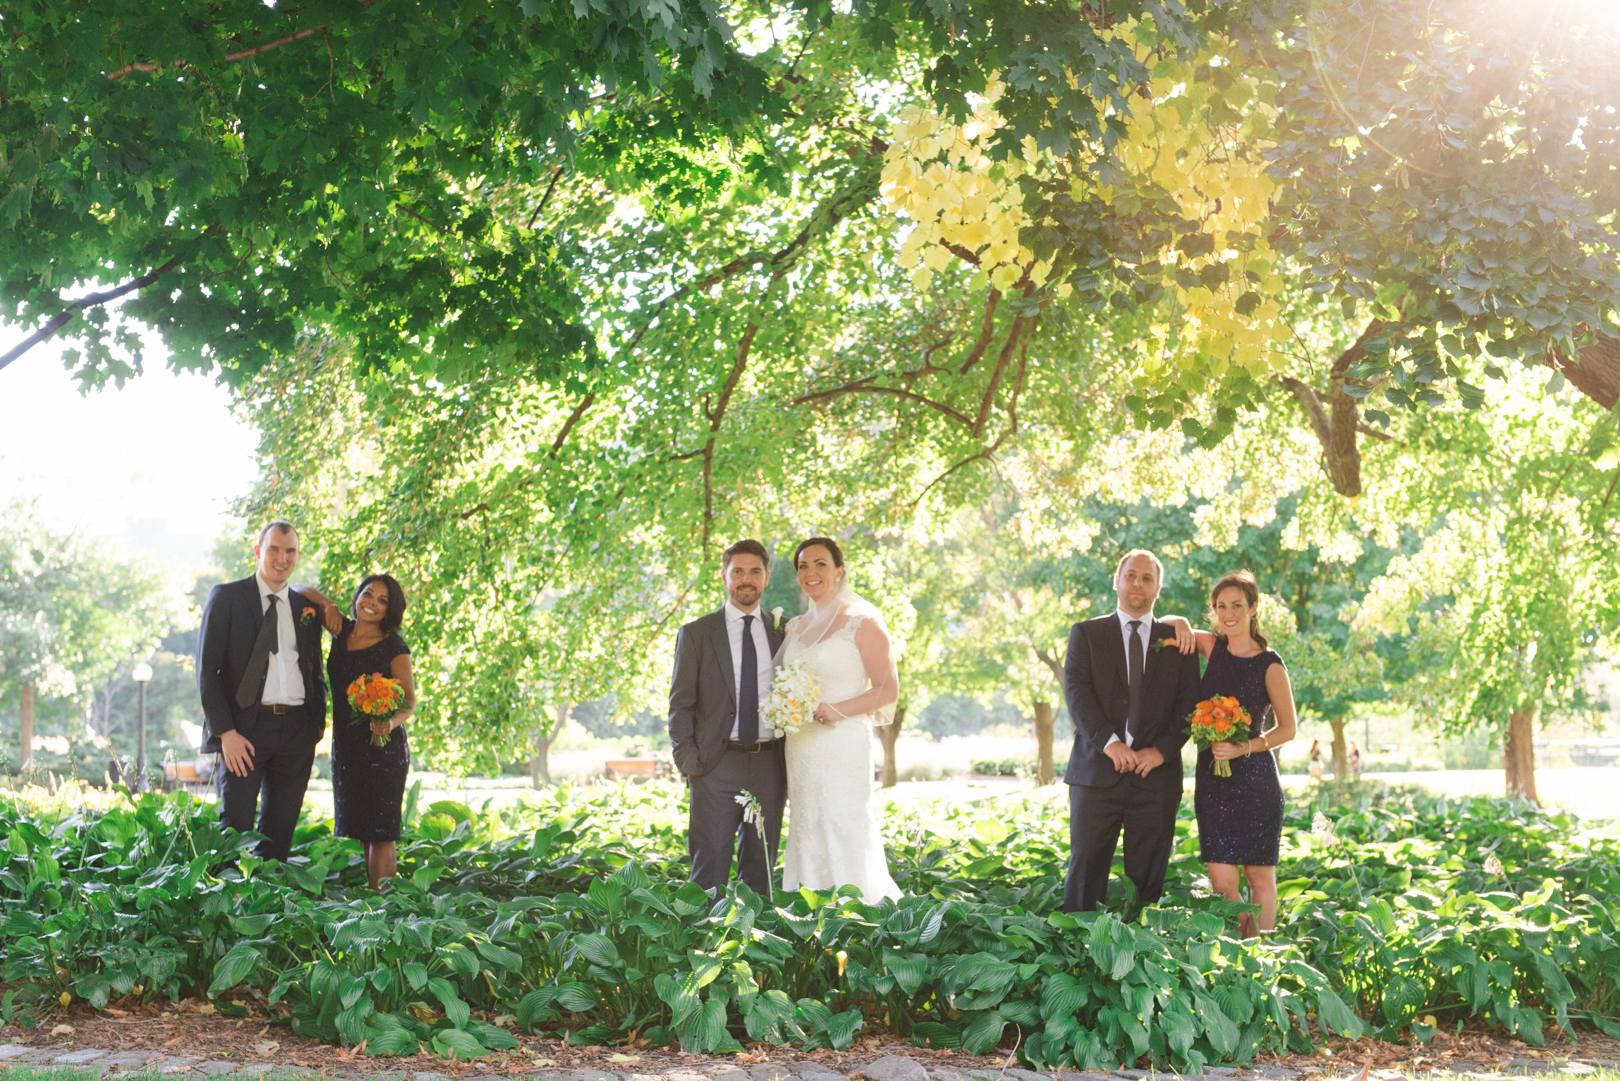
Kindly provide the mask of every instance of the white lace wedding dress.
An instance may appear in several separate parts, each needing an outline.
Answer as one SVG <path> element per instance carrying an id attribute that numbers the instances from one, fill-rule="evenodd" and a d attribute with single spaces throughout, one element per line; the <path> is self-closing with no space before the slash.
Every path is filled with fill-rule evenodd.
<path id="1" fill-rule="evenodd" d="M 824 891 L 848 884 L 857 885 L 865 902 L 874 903 L 884 897 L 899 899 L 901 891 L 890 874 L 873 806 L 871 715 L 851 716 L 832 724 L 810 722 L 786 737 L 785 749 L 788 795 L 788 831 L 783 868 L 783 890 L 796 890 L 802 886 Z M 872 685 L 855 638 L 863 617 L 849 614 L 838 627 L 808 644 L 794 630 L 804 617 L 792 621 L 779 659 L 786 664 L 802 659 L 821 686 L 821 702 L 839 703 L 860 697 Z"/>

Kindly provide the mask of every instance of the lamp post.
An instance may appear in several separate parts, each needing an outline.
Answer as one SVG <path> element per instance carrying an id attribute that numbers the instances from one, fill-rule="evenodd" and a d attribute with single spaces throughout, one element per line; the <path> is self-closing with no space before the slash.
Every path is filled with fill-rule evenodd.
<path id="1" fill-rule="evenodd" d="M 146 787 L 146 707 L 147 685 L 153 676 L 153 670 L 150 664 L 143 661 L 134 667 L 131 677 L 138 683 L 139 691 L 136 767 L 136 791 L 144 791 Z"/>

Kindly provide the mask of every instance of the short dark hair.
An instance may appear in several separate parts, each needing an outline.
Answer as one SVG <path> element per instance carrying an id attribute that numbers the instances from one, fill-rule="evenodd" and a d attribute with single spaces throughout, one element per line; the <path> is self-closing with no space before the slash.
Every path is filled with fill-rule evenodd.
<path id="1" fill-rule="evenodd" d="M 736 542 L 724 549 L 722 569 L 726 570 L 737 555 L 752 555 L 760 559 L 764 567 L 768 571 L 771 564 L 770 556 L 762 543 L 752 538 L 746 538 Z"/>
<path id="2" fill-rule="evenodd" d="M 815 536 L 802 541 L 795 550 L 793 558 L 793 566 L 797 568 L 800 555 L 808 548 L 814 546 L 823 546 L 831 553 L 835 567 L 843 568 L 844 564 L 844 559 L 842 551 L 838 543 L 831 538 Z"/>
<path id="3" fill-rule="evenodd" d="M 358 619 L 357 605 L 359 597 L 364 594 L 369 585 L 375 582 L 382 582 L 387 589 L 389 598 L 387 610 L 381 622 L 381 628 L 385 634 L 393 634 L 399 632 L 407 605 L 407 600 L 404 590 L 391 575 L 377 573 L 368 575 L 362 579 L 353 596 L 350 612 L 352 618 Z"/>
<path id="4" fill-rule="evenodd" d="M 256 544 L 262 546 L 266 536 L 273 532 L 287 531 L 292 533 L 296 536 L 296 527 L 290 522 L 283 520 L 275 520 L 265 524 L 259 532 Z"/>

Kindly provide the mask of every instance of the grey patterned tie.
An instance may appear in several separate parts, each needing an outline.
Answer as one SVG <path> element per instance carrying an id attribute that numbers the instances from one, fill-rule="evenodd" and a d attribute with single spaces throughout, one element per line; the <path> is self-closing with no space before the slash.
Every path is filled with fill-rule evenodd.
<path id="1" fill-rule="evenodd" d="M 273 653 L 279 651 L 278 598 L 273 594 L 268 597 L 269 604 L 264 613 L 243 677 L 236 694 L 236 702 L 241 709 L 249 709 L 258 704 L 263 684 L 267 674 L 269 657 Z"/>
<path id="2" fill-rule="evenodd" d="M 1134 746 L 1135 736 L 1140 719 L 1142 691 L 1142 679 L 1145 662 L 1144 649 L 1138 632 L 1142 624 L 1142 620 L 1132 620 L 1127 624 L 1130 633 L 1128 655 L 1129 703 L 1126 728 L 1127 742 Z"/>

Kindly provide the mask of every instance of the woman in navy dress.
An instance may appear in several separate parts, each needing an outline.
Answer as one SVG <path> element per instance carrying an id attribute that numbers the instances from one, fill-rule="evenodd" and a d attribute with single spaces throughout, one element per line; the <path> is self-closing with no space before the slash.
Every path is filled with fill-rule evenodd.
<path id="1" fill-rule="evenodd" d="M 327 609 L 327 627 L 336 628 L 327 661 L 332 707 L 332 753 L 335 835 L 359 840 L 364 848 L 368 878 L 373 889 L 395 875 L 405 786 L 410 761 L 407 734 L 404 728 L 416 705 L 410 650 L 399 633 L 406 606 L 405 592 L 391 576 L 373 573 L 362 580 L 351 604 L 350 615 L 337 620 L 335 606 L 312 590 L 300 589 Z M 405 693 L 404 707 L 388 718 L 357 724 L 345 691 L 356 678 L 376 673 L 399 680 Z M 373 746 L 372 734 L 388 737 L 385 746 Z"/>
<path id="2" fill-rule="evenodd" d="M 1224 576 L 1211 590 L 1211 614 L 1215 632 L 1194 631 L 1198 650 L 1208 661 L 1201 683 L 1200 699 L 1222 696 L 1236 697 L 1251 718 L 1251 737 L 1242 743 L 1222 742 L 1198 752 L 1194 800 L 1203 860 L 1207 867 L 1212 891 L 1230 900 L 1241 900 L 1241 880 L 1248 880 L 1250 902 L 1260 907 L 1258 922 L 1249 913 L 1241 917 L 1240 928 L 1245 937 L 1274 928 L 1278 905 L 1276 880 L 1284 802 L 1277 766 L 1271 751 L 1295 737 L 1296 715 L 1286 666 L 1260 632 L 1257 615 L 1261 597 L 1253 574 L 1245 570 Z M 1217 760 L 1230 762 L 1231 777 L 1216 776 L 1212 768 Z"/>

